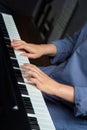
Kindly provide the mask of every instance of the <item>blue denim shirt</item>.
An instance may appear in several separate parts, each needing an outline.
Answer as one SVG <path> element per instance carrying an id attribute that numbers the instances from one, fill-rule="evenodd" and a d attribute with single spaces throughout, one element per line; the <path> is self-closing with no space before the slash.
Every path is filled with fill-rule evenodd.
<path id="1" fill-rule="evenodd" d="M 63 100 L 58 98 L 59 97 L 54 97 L 47 95 L 44 96 L 49 110 L 51 114 L 53 120 L 57 130 L 87 130 L 87 58 L 87 24 L 85 24 L 80 31 L 75 33 L 72 37 L 67 37 L 63 39 L 55 41 L 53 41 L 53 44 L 55 44 L 57 48 L 57 53 L 55 57 L 50 57 L 50 58 L 52 65 L 50 66 L 41 68 L 42 70 L 52 78 L 58 82 L 63 83 L 61 84 L 72 85 L 74 88 L 75 92 L 74 96 L 75 100 L 75 104 L 71 104 Z"/>

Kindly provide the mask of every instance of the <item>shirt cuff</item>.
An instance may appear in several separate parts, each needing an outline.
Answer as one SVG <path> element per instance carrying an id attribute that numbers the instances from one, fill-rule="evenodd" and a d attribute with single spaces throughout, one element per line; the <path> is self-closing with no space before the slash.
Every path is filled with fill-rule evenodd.
<path id="1" fill-rule="evenodd" d="M 62 48 L 61 43 L 62 45 L 61 40 L 57 40 L 59 41 L 53 41 L 52 43 L 56 46 L 57 50 L 57 52 L 55 56 L 56 57 L 50 57 L 50 60 L 52 64 L 54 64 L 62 61 L 63 59 L 64 56 L 65 58 L 63 51 L 63 46 Z"/>
<path id="2" fill-rule="evenodd" d="M 77 87 L 76 85 L 75 90 L 75 106 L 74 110 L 75 114 L 76 117 L 80 116 L 83 117 L 87 117 L 87 87 Z"/>

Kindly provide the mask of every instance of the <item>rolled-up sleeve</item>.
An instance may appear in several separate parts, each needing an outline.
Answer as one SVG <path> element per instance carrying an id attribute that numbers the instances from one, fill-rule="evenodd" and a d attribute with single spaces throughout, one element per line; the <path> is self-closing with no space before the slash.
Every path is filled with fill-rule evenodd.
<path id="1" fill-rule="evenodd" d="M 70 56 L 77 41 L 77 39 L 80 33 L 80 31 L 77 32 L 76 31 L 72 37 L 68 37 L 68 36 L 63 39 L 58 40 L 56 41 L 52 41 L 53 45 L 54 43 L 57 49 L 57 53 L 55 57 L 50 57 L 51 63 L 54 64 L 59 62 L 63 62 L 64 60 Z"/>
<path id="2" fill-rule="evenodd" d="M 75 82 L 74 81 L 75 85 L 74 83 L 75 89 L 75 116 L 80 116 L 87 117 L 87 57 L 86 59 L 87 55 L 87 40 L 84 40 L 84 41 L 76 50 L 74 54 L 72 59 L 72 63 L 73 63 L 71 68 L 73 68 L 72 73 L 72 75 L 74 70 L 74 73 L 73 78 Z"/>
<path id="3" fill-rule="evenodd" d="M 87 117 L 87 86 L 82 87 L 84 86 L 80 87 L 76 86 L 75 89 L 75 110 L 74 108 L 75 116 L 79 117 L 77 116 L 86 117 Z"/>

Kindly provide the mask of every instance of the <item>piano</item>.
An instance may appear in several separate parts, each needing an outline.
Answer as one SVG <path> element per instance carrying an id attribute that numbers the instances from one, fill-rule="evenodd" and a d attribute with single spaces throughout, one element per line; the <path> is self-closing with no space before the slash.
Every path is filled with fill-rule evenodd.
<path id="1" fill-rule="evenodd" d="M 21 72 L 20 65 L 22 65 L 25 63 L 30 63 L 29 59 L 25 57 L 20 55 L 23 51 L 13 50 L 13 48 L 11 48 L 10 44 L 13 39 L 21 39 L 17 29 L 16 25 L 12 16 L 12 15 L 7 14 L 3 13 L 0 13 L 0 74 L 0 97 L 1 101 L 0 102 L 0 130 L 6 130 L 4 129 L 15 130 L 55 130 L 55 127 L 51 118 L 50 114 L 46 105 L 43 97 L 41 92 L 33 85 L 29 84 L 23 76 Z"/>

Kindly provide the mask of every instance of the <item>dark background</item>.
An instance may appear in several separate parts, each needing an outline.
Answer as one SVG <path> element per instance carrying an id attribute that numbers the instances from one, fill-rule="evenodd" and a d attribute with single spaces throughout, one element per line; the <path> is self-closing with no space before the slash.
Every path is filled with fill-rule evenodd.
<path id="1" fill-rule="evenodd" d="M 6 8 L 10 10 L 14 13 L 20 14 L 28 16 L 32 15 L 33 9 L 34 11 L 35 6 L 38 1 L 39 0 L 0 0 L 0 4 L 4 6 Z"/>
<path id="2" fill-rule="evenodd" d="M 15 13 L 19 15 L 32 16 L 33 12 L 35 8 L 36 4 L 38 4 L 38 0 L 0 0 L 0 5 L 4 5 L 3 6 L 11 11 L 13 12 L 11 13 Z M 74 13 L 70 22 L 68 25 L 67 30 L 66 28 L 66 33 L 70 34 L 70 35 L 75 31 L 79 29 L 84 23 L 85 22 L 87 21 L 87 0 L 78 0 L 78 3 L 75 13 Z M 61 3 L 60 0 L 58 0 L 58 3 L 57 8 L 59 8 L 62 3 L 63 5 L 65 0 L 61 0 Z"/>

